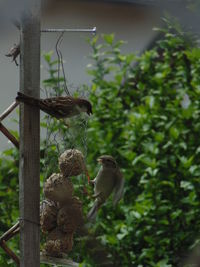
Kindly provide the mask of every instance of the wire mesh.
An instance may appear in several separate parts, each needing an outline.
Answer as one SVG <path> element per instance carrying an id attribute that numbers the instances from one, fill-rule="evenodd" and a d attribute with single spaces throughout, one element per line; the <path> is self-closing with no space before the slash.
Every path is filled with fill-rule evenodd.
<path id="1" fill-rule="evenodd" d="M 70 149 L 75 153 L 76 149 L 80 150 L 83 155 L 85 165 L 86 167 L 87 149 L 87 136 L 88 116 L 84 113 L 80 113 L 80 114 L 69 119 L 64 119 L 58 120 L 55 118 L 45 114 L 44 120 L 44 124 L 46 132 L 44 141 L 43 142 L 43 153 L 42 157 L 43 167 L 43 175 L 42 188 L 44 188 L 45 183 L 47 179 L 52 173 L 59 172 L 58 163 L 58 159 L 63 152 Z M 57 61 L 56 70 L 52 72 L 57 74 L 51 85 L 45 86 L 42 90 L 46 98 L 57 96 L 69 96 L 75 94 L 79 96 L 87 99 L 89 94 L 87 90 L 83 90 L 79 88 L 75 90 L 71 91 L 69 90 L 68 83 L 65 72 L 64 63 L 61 47 L 62 41 L 63 43 L 64 32 L 61 32 L 57 38 L 55 46 L 55 50 L 57 58 L 56 63 Z M 74 194 L 80 198 L 83 203 L 85 196 L 84 188 L 87 180 L 84 172 L 82 174 L 76 177 L 70 177 L 73 183 L 74 189 Z M 75 240 L 74 246 L 78 251 L 83 245 Z M 41 200 L 45 202 L 45 197 L 42 189 Z M 76 253 L 77 257 L 73 260 L 80 262 L 80 256 Z"/>
<path id="2" fill-rule="evenodd" d="M 45 180 L 49 174 L 49 166 L 54 166 L 53 169 L 56 170 L 57 168 L 57 161 L 53 160 L 53 165 L 51 164 L 52 151 L 54 151 L 55 156 L 61 155 L 66 149 L 75 149 L 73 148 L 80 149 L 86 159 L 87 155 L 87 132 L 88 116 L 84 114 L 81 114 L 76 116 L 69 119 L 58 120 L 48 115 L 45 115 L 46 133 L 44 151 L 44 160 Z M 74 90 L 70 92 L 67 84 L 67 80 L 64 67 L 63 57 L 61 49 L 61 45 L 63 40 L 64 32 L 61 32 L 56 40 L 55 49 L 57 57 L 57 76 L 55 82 L 51 88 L 47 87 L 43 89 L 46 98 L 54 96 L 60 96 L 69 95 L 69 96 L 73 93 L 82 97 L 87 98 L 89 93 L 80 89 Z"/>

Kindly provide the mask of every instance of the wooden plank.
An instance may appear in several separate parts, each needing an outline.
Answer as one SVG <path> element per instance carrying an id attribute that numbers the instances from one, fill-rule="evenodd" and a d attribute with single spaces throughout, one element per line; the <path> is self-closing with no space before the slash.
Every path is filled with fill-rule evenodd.
<path id="1" fill-rule="evenodd" d="M 40 183 L 40 112 L 38 108 L 24 104 L 20 104 L 20 164 L 19 183 L 20 225 L 20 267 L 40 267 L 40 245 L 39 222 Z M 28 95 L 40 98 L 40 0 L 33 0 L 28 2 L 28 7 L 23 14 L 21 18 L 20 31 L 20 91 Z"/>
<path id="2" fill-rule="evenodd" d="M 4 250 L 15 262 L 17 266 L 20 266 L 20 261 L 19 259 L 11 249 L 9 248 L 4 240 L 3 239 L 0 243 L 0 245 Z"/>
<path id="3" fill-rule="evenodd" d="M 58 258 L 52 257 L 45 255 L 41 254 L 40 258 L 40 262 L 42 263 L 49 264 L 55 266 L 55 265 L 58 266 L 74 267 L 78 267 L 79 265 L 80 264 L 76 263 L 69 259 L 62 258 Z"/>
<path id="4" fill-rule="evenodd" d="M 13 143 L 16 147 L 17 148 L 19 149 L 19 143 L 17 139 L 10 133 L 4 125 L 0 122 L 0 131 Z"/>
<path id="5" fill-rule="evenodd" d="M 19 222 L 18 222 L 13 226 L 0 237 L 0 243 L 2 240 L 6 241 L 10 239 L 13 235 L 13 233 L 17 233 L 17 232 L 19 228 Z"/>
<path id="6" fill-rule="evenodd" d="M 19 104 L 19 102 L 18 104 L 15 100 L 0 116 L 0 122 L 10 114 Z"/>

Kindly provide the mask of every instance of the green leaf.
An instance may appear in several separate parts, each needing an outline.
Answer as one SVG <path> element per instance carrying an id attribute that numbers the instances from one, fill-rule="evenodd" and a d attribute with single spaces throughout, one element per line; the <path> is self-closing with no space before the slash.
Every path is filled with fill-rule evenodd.
<path id="1" fill-rule="evenodd" d="M 172 138 L 177 139 L 179 136 L 179 132 L 177 128 L 173 127 L 171 127 L 170 130 L 170 134 Z"/>
<path id="2" fill-rule="evenodd" d="M 46 62 L 49 63 L 51 62 L 52 54 L 53 56 L 53 51 L 49 51 L 51 52 L 45 53 L 44 52 L 43 56 Z"/>
<path id="3" fill-rule="evenodd" d="M 186 190 L 193 190 L 194 188 L 192 184 L 190 182 L 186 181 L 181 181 L 180 186 L 180 187 Z"/>
<path id="4" fill-rule="evenodd" d="M 168 259 L 164 259 L 160 261 L 154 266 L 159 267 L 172 267 L 172 265 L 167 263 L 170 261 Z"/>
<path id="5" fill-rule="evenodd" d="M 112 45 L 114 40 L 114 34 L 104 34 L 103 37 L 106 43 L 110 45 Z"/>

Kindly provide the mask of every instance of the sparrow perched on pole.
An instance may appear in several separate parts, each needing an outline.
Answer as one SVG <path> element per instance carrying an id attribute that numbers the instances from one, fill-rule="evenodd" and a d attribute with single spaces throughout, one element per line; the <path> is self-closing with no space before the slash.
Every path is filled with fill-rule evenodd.
<path id="1" fill-rule="evenodd" d="M 75 98 L 70 96 L 46 98 L 47 99 L 39 99 L 29 96 L 26 95 L 20 92 L 18 92 L 18 94 L 16 98 L 16 101 L 25 103 L 29 105 L 37 106 L 42 110 L 48 114 L 58 119 L 65 118 L 69 118 L 79 114 L 82 112 L 86 112 L 88 115 L 92 114 L 92 107 L 91 103 L 87 100 L 82 98 Z"/>
<path id="2" fill-rule="evenodd" d="M 100 157 L 99 156 L 98 160 L 102 165 L 95 179 L 90 182 L 94 184 L 94 198 L 97 198 L 96 199 L 93 206 L 89 212 L 87 216 L 87 220 L 91 221 L 95 220 L 97 213 L 98 210 L 101 206 L 111 194 L 113 191 L 113 205 L 115 206 L 122 197 L 123 196 L 124 186 L 124 179 L 122 174 L 117 164 L 117 163 L 113 157 L 109 155 L 104 155 Z"/>

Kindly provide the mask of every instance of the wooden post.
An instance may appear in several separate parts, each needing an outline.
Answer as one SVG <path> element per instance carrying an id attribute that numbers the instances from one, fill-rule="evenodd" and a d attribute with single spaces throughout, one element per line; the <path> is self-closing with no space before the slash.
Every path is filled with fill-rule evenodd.
<path id="1" fill-rule="evenodd" d="M 39 223 L 40 182 L 40 112 L 38 108 L 24 104 L 20 104 L 20 160 L 19 187 L 20 223 L 20 267 L 40 267 L 40 246 Z M 21 18 L 20 27 L 20 91 L 28 95 L 36 97 L 40 97 L 40 0 L 34 0 L 30 1 L 27 1 L 26 8 Z"/>

